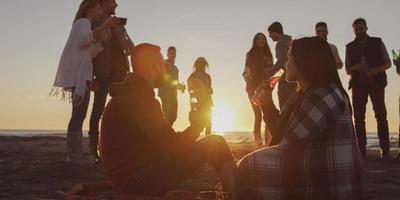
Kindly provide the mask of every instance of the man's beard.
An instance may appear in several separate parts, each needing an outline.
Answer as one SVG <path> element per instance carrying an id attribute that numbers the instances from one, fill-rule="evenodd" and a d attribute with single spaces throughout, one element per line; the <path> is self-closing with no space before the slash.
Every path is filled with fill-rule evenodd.
<path id="1" fill-rule="evenodd" d="M 357 39 L 362 40 L 366 38 L 367 36 L 367 34 L 366 33 L 362 33 L 357 35 Z"/>

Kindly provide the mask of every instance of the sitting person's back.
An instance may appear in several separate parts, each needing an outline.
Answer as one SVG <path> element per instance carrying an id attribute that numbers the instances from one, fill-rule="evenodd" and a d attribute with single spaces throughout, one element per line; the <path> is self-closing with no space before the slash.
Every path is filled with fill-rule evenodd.
<path id="1" fill-rule="evenodd" d="M 135 68 L 135 74 L 129 74 L 124 82 L 113 84 L 109 91 L 112 98 L 105 109 L 103 116 L 100 140 L 101 157 L 109 180 L 120 193 L 125 194 L 159 196 L 164 194 L 192 175 L 201 165 L 208 163 L 212 165 L 216 171 L 220 173 L 222 182 L 227 190 L 231 190 L 233 186 L 234 172 L 236 165 L 228 145 L 221 136 L 212 136 L 196 141 L 203 126 L 202 120 L 198 120 L 181 133 L 176 133 L 169 124 L 162 111 L 160 103 L 155 98 L 154 88 L 160 85 L 164 70 L 164 62 L 159 47 L 149 44 L 142 44 L 135 47 L 133 57 L 133 61 Z"/>
<path id="2" fill-rule="evenodd" d="M 101 152 L 105 169 L 108 176 L 116 186 L 124 186 L 135 173 L 155 157 L 160 156 L 160 151 L 163 147 L 160 146 L 160 139 L 163 143 L 173 143 L 172 138 L 173 130 L 167 126 L 163 120 L 162 112 L 152 112 L 159 107 L 158 101 L 154 98 L 154 94 L 153 90 L 144 80 L 137 77 L 132 77 L 126 83 L 113 85 L 110 89 L 110 93 L 112 97 L 104 112 L 103 121 L 101 129 Z M 163 133 L 152 128 L 165 126 Z M 151 120 L 152 124 L 147 123 Z"/>

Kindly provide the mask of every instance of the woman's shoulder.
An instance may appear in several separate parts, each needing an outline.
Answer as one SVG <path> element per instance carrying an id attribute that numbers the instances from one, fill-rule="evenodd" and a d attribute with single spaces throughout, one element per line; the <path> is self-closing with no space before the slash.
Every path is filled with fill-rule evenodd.
<path id="1" fill-rule="evenodd" d="M 332 107 L 337 104 L 344 102 L 347 97 L 337 84 L 328 84 L 318 87 L 314 88 L 309 92 L 305 95 L 305 99 L 314 104 L 318 104 L 322 102 L 326 103 L 329 107 Z"/>
<path id="2" fill-rule="evenodd" d="M 81 19 L 77 19 L 74 23 L 75 26 L 91 26 L 91 21 L 89 19 L 85 18 L 79 18 Z"/>

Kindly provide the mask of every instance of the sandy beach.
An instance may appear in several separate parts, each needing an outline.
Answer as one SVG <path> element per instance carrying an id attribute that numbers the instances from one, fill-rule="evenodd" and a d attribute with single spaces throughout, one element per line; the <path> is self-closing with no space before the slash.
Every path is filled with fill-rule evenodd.
<path id="1" fill-rule="evenodd" d="M 64 199 L 57 191 L 68 191 L 73 185 L 83 182 L 91 182 L 99 180 L 103 180 L 105 176 L 100 165 L 88 166 L 75 166 L 65 163 L 65 138 L 51 136 L 33 137 L 0 136 L 0 199 L 14 200 L 45 199 Z M 400 198 L 400 160 L 393 158 L 383 160 L 378 158 L 378 150 L 369 150 L 368 155 L 364 160 L 366 180 L 366 185 L 367 199 L 381 199 L 394 200 Z M 200 169 L 189 179 L 180 185 L 176 190 L 179 191 L 188 191 L 197 193 L 203 191 L 215 191 L 218 180 L 217 176 L 209 166 L 206 165 Z M 236 144 L 230 143 L 231 149 L 238 160 L 248 153 L 252 151 L 252 145 L 249 143 Z M 397 146 L 393 140 L 391 156 L 395 156 Z M 112 193 L 107 193 L 103 194 L 103 199 L 112 199 Z"/>

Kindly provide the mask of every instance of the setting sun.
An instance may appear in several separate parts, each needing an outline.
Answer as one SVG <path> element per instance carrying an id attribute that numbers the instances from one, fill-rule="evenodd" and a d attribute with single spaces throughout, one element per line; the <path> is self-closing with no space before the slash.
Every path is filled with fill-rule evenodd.
<path id="1" fill-rule="evenodd" d="M 230 107 L 225 104 L 221 104 L 219 105 L 215 105 L 213 108 L 212 114 L 212 118 L 213 130 L 217 133 L 215 134 L 222 135 L 226 131 L 230 131 L 235 130 L 236 127 L 234 122 L 235 120 L 235 116 L 233 111 Z"/>

